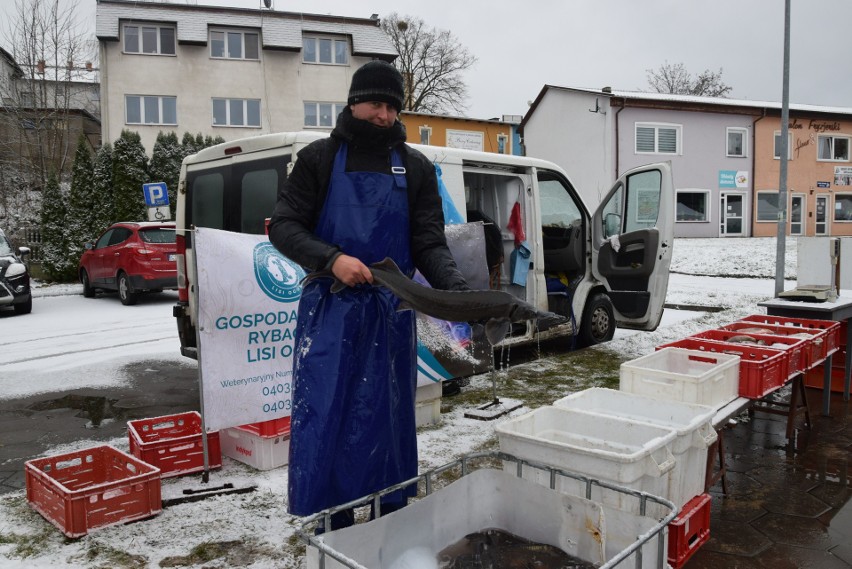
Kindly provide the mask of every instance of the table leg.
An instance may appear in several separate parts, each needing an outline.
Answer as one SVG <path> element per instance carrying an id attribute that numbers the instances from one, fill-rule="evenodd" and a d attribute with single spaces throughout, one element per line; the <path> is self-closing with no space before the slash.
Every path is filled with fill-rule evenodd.
<path id="1" fill-rule="evenodd" d="M 823 398 L 823 404 L 822 415 L 827 417 L 830 416 L 830 405 L 831 385 L 832 365 L 833 353 L 825 358 L 824 363 L 824 373 Z"/>
<path id="2" fill-rule="evenodd" d="M 850 329 L 852 329 L 852 318 L 847 320 L 847 336 L 844 375 L 844 390 L 843 395 L 844 401 L 849 401 L 850 397 L 850 382 L 852 379 L 852 335 L 850 335 Z"/>

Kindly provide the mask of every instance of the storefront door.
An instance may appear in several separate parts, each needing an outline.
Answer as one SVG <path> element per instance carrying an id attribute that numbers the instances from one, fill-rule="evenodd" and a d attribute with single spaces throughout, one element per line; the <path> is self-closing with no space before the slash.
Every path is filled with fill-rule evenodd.
<path id="1" fill-rule="evenodd" d="M 725 236 L 740 236 L 744 235 L 743 211 L 743 194 L 721 194 L 720 211 L 720 235 Z"/>
<path id="2" fill-rule="evenodd" d="M 804 224 L 805 214 L 805 197 L 801 194 L 791 194 L 790 213 L 790 235 L 798 236 L 799 235 L 803 235 L 805 223 Z"/>
<path id="3" fill-rule="evenodd" d="M 828 195 L 816 195 L 815 228 L 815 235 L 828 235 L 828 225 L 827 221 L 828 207 Z"/>

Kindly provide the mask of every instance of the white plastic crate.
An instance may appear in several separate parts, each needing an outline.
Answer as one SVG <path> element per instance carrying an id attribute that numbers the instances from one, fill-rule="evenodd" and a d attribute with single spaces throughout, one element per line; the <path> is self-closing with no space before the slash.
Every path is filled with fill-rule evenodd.
<path id="1" fill-rule="evenodd" d="M 671 500 L 672 474 L 675 464 L 672 447 L 676 434 L 674 430 L 611 416 L 590 414 L 553 406 L 545 406 L 495 426 L 498 437 L 500 450 L 519 458 L 548 465 Z M 634 511 L 638 505 L 621 494 L 607 494 L 595 489 L 590 498 L 616 508 Z M 564 477 L 557 482 L 557 490 L 577 496 L 586 496 L 586 487 L 582 482 Z M 523 475 L 550 487 L 550 479 L 542 473 L 530 470 Z"/>
<path id="2" fill-rule="evenodd" d="M 440 412 L 442 393 L 442 385 L 438 382 L 429 384 L 418 386 L 416 390 L 415 407 L 415 419 L 417 427 L 438 424 L 440 421 Z"/>
<path id="3" fill-rule="evenodd" d="M 660 399 L 632 393 L 603 388 L 591 388 L 567 396 L 556 401 L 555 406 L 590 414 L 611 416 L 674 430 L 677 434 L 672 444 L 672 453 L 676 461 L 672 474 L 668 497 L 679 508 L 696 496 L 704 492 L 708 447 L 716 441 L 717 435 L 711 421 L 717 409 L 707 406 Z"/>
<path id="4" fill-rule="evenodd" d="M 668 347 L 622 364 L 620 368 L 620 390 L 658 398 L 705 405 L 718 409 L 738 397 L 740 357 L 735 355 L 705 352 L 673 347 Z"/>
<path id="5" fill-rule="evenodd" d="M 599 566 L 610 560 L 653 529 L 656 520 L 613 509 L 577 496 L 562 494 L 499 470 L 479 469 L 398 511 L 381 518 L 311 538 L 345 557 L 346 563 L 339 562 L 329 556 L 322 562 L 317 547 L 309 545 L 306 557 L 308 569 L 354 567 L 385 569 L 438 568 L 437 553 L 467 535 L 490 528 L 497 528 L 538 543 L 555 546 L 569 554 Z M 643 567 L 665 566 L 665 559 L 658 559 L 659 547 L 654 539 L 641 546 Z M 633 567 L 633 561 L 628 559 L 622 566 Z"/>
<path id="6" fill-rule="evenodd" d="M 237 427 L 235 428 L 227 428 L 220 431 L 220 442 L 222 454 L 249 465 L 259 470 L 268 470 L 287 465 L 289 460 L 290 433 L 268 437 L 264 437 L 244 429 Z"/>

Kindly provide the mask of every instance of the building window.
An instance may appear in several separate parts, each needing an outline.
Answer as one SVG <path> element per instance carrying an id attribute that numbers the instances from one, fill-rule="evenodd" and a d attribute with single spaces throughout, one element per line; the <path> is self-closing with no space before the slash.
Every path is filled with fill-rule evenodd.
<path id="1" fill-rule="evenodd" d="M 235 99 L 213 98 L 213 126 L 248 127 L 261 127 L 260 110 L 260 100 L 256 99 Z"/>
<path id="2" fill-rule="evenodd" d="M 839 194 L 839 193 L 834 196 L 835 203 L 834 216 L 834 221 L 843 221 L 845 222 L 852 221 L 852 194 Z"/>
<path id="3" fill-rule="evenodd" d="M 316 127 L 333 128 L 336 124 L 337 116 L 344 110 L 346 103 L 308 102 L 304 102 L 304 125 L 307 127 Z"/>
<path id="4" fill-rule="evenodd" d="M 259 34 L 255 32 L 229 31 L 220 30 L 210 30 L 210 54 L 212 58 L 236 59 L 255 60 L 259 60 Z"/>
<path id="5" fill-rule="evenodd" d="M 657 154 L 681 154 L 681 135 L 682 125 L 660 124 L 636 123 L 635 128 L 635 151 L 638 155 L 640 153 Z"/>
<path id="6" fill-rule="evenodd" d="M 781 131 L 775 131 L 774 136 L 774 159 L 780 159 L 781 155 Z M 787 159 L 790 160 L 792 159 L 792 133 L 788 133 L 787 155 Z"/>
<path id="7" fill-rule="evenodd" d="M 743 128 L 728 127 L 727 130 L 727 157 L 747 157 L 747 129 Z"/>
<path id="8" fill-rule="evenodd" d="M 504 134 L 498 134 L 497 139 L 497 152 L 500 154 L 506 154 L 508 146 L 508 137 Z"/>
<path id="9" fill-rule="evenodd" d="M 132 53 L 154 55 L 175 55 L 175 26 L 143 25 L 126 24 L 123 29 L 124 33 L 124 53 Z"/>
<path id="10" fill-rule="evenodd" d="M 303 39 L 303 62 L 308 63 L 323 64 L 344 65 L 348 65 L 348 41 L 344 39 L 335 39 L 331 37 L 325 37 L 305 36 Z"/>
<path id="11" fill-rule="evenodd" d="M 759 191 L 757 194 L 757 222 L 777 222 L 779 210 L 779 193 L 776 191 Z"/>
<path id="12" fill-rule="evenodd" d="M 708 207 L 709 199 L 709 191 L 705 190 L 690 190 L 688 191 L 677 191 L 676 196 L 676 220 L 679 222 L 707 222 L 710 220 Z"/>
<path id="13" fill-rule="evenodd" d="M 834 136 L 820 135 L 818 138 L 818 160 L 823 161 L 839 161 L 848 162 L 850 159 L 850 138 Z"/>
<path id="14" fill-rule="evenodd" d="M 420 144 L 425 145 L 429 145 L 431 140 L 432 128 L 427 126 L 419 126 L 420 140 Z"/>
<path id="15" fill-rule="evenodd" d="M 167 125 L 177 125 L 176 112 L 176 97 L 170 96 L 157 96 L 125 95 L 126 117 L 126 124 Z"/>

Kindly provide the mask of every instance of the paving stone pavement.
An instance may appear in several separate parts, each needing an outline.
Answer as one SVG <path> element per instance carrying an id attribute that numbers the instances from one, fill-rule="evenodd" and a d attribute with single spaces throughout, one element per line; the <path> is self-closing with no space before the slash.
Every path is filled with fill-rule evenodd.
<path id="1" fill-rule="evenodd" d="M 789 442 L 786 438 L 786 417 L 757 411 L 742 422 L 723 430 L 727 486 L 727 493 L 723 493 L 721 480 L 710 489 L 711 501 L 710 539 L 682 566 L 686 569 L 743 569 L 760 568 L 783 569 L 847 569 L 852 567 L 852 443 L 852 403 L 843 400 L 840 393 L 832 393 L 830 417 L 820 416 L 821 392 L 815 389 L 806 389 L 813 428 L 806 431 L 802 414 L 797 419 L 797 429 Z"/>

